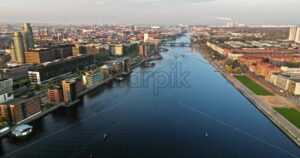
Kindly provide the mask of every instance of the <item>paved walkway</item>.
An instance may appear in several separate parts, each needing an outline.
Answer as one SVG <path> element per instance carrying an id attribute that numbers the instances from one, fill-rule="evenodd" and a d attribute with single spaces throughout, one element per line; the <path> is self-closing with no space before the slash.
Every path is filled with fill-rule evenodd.
<path id="1" fill-rule="evenodd" d="M 212 65 L 216 67 L 223 76 L 234 86 L 250 101 L 262 112 L 275 124 L 292 140 L 300 147 L 300 130 L 281 115 L 274 110 L 266 103 L 262 100 L 250 90 L 231 75 L 226 72 L 225 71 L 225 70 L 220 68 L 220 66 L 213 62 L 211 62 Z"/>

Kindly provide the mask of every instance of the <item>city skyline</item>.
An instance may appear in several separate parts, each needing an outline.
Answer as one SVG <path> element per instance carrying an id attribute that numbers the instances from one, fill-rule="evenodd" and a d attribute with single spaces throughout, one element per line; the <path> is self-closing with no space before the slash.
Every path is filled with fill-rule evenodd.
<path id="1" fill-rule="evenodd" d="M 300 22 L 298 16 L 299 0 L 188 0 L 184 1 L 176 0 L 49 0 L 45 1 L 31 0 L 10 0 L 0 4 L 0 128 L 1 148 L 0 157 L 28 157 L 32 158 L 51 157 L 59 158 L 72 157 L 133 157 L 154 157 L 224 157 L 300 157 Z"/>
<path id="2" fill-rule="evenodd" d="M 295 0 L 277 0 L 275 1 L 267 0 L 263 2 L 256 0 L 249 1 L 229 0 L 190 0 L 186 1 L 172 0 L 130 0 L 126 1 L 106 0 L 101 1 L 91 0 L 84 1 L 82 0 L 71 0 L 60 1 L 56 0 L 44 1 L 30 0 L 26 1 L 16 0 L 11 0 L 1 4 L 0 9 L 0 18 L 3 23 L 21 23 L 25 21 L 29 21 L 33 23 L 74 24 L 110 24 L 114 23 L 135 24 L 155 24 L 159 25 L 174 24 L 196 24 L 219 25 L 225 25 L 227 20 L 232 18 L 234 22 L 238 21 L 249 26 L 260 25 L 298 25 L 300 24 L 295 13 L 300 6 L 300 2 Z"/>

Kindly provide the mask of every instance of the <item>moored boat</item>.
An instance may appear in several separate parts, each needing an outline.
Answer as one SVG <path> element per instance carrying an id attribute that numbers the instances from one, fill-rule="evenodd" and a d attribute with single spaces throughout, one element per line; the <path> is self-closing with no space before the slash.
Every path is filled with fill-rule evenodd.
<path id="1" fill-rule="evenodd" d="M 33 126 L 27 125 L 20 125 L 18 126 L 11 132 L 12 136 L 17 137 L 22 137 L 27 136 L 32 133 L 33 129 Z"/>
<path id="2" fill-rule="evenodd" d="M 120 81 L 124 80 L 124 78 L 122 77 L 117 77 L 119 78 L 115 78 Z"/>

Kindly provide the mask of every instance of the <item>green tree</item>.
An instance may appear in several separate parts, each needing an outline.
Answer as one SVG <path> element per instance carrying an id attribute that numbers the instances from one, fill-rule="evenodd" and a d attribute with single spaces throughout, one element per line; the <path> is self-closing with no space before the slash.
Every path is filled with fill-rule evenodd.
<path id="1" fill-rule="evenodd" d="M 293 60 L 290 60 L 288 63 L 288 67 L 291 68 L 297 68 L 298 66 L 298 65 L 297 61 Z"/>
<path id="2" fill-rule="evenodd" d="M 77 69 L 76 73 L 78 77 L 82 76 L 82 72 L 78 69 Z"/>
<path id="3" fill-rule="evenodd" d="M 233 72 L 232 65 L 227 65 L 226 64 L 225 69 L 228 73 L 232 73 Z"/>
<path id="4" fill-rule="evenodd" d="M 60 76 L 60 81 L 63 81 L 64 80 L 64 76 Z"/>
<path id="5" fill-rule="evenodd" d="M 34 90 L 39 91 L 43 88 L 38 84 L 36 83 L 34 86 Z"/>
<path id="6" fill-rule="evenodd" d="M 48 81 L 48 88 L 53 88 L 53 82 L 52 81 Z"/>
<path id="7" fill-rule="evenodd" d="M 2 116 L 0 116 L 0 123 L 4 123 L 5 122 L 5 118 Z"/>
<path id="8" fill-rule="evenodd" d="M 234 71 L 235 74 L 239 74 L 243 73 L 242 69 L 239 67 L 237 68 L 235 68 Z"/>

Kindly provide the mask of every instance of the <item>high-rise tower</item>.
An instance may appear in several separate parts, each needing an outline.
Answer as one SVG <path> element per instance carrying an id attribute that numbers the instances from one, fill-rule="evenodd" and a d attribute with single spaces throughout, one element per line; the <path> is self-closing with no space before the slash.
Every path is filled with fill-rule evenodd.
<path id="1" fill-rule="evenodd" d="M 14 49 L 14 44 L 11 44 L 11 48 L 10 48 L 11 50 L 10 54 L 11 58 L 11 62 L 12 61 L 16 62 L 17 61 L 15 47 Z"/>
<path id="2" fill-rule="evenodd" d="M 297 27 L 296 35 L 295 40 L 296 43 L 300 43 L 300 27 Z"/>
<path id="3" fill-rule="evenodd" d="M 48 29 L 47 26 L 45 26 L 44 31 L 44 36 L 48 37 L 49 35 Z"/>
<path id="4" fill-rule="evenodd" d="M 32 29 L 30 25 L 30 23 L 24 23 L 23 27 L 21 28 L 23 28 L 23 32 L 24 44 L 25 51 L 29 51 L 29 50 L 34 48 L 33 34 Z"/>
<path id="5" fill-rule="evenodd" d="M 298 27 L 294 26 L 290 28 L 289 39 L 289 41 L 295 41 L 296 37 L 297 28 Z"/>
<path id="6" fill-rule="evenodd" d="M 20 63 L 25 63 L 25 58 L 24 51 L 25 53 L 24 42 L 23 44 L 24 40 L 21 32 L 14 32 L 14 38 L 13 36 L 14 41 L 14 45 L 15 53 L 14 51 L 15 55 L 14 53 L 15 56 L 13 57 L 15 61 L 16 62 L 22 64 Z"/>
<path id="7" fill-rule="evenodd" d="M 144 36 L 144 42 L 146 42 L 149 38 L 149 34 L 147 33 L 145 33 Z"/>

